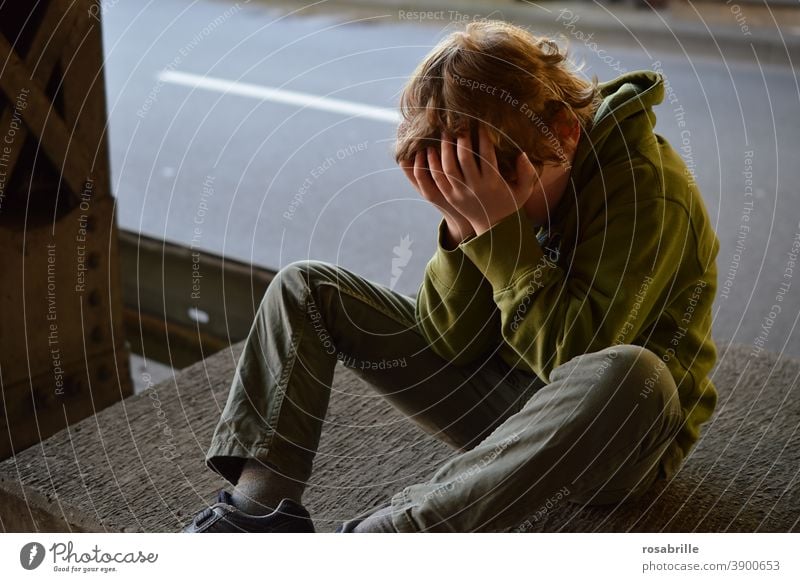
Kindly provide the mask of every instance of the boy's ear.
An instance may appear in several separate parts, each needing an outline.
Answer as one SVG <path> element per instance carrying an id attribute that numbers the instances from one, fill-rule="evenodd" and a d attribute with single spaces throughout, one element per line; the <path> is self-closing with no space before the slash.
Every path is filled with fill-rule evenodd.
<path id="1" fill-rule="evenodd" d="M 556 127 L 560 142 L 565 145 L 574 146 L 578 141 L 580 134 L 580 125 L 576 116 L 567 109 L 563 107 L 556 116 Z"/>
<path id="2" fill-rule="evenodd" d="M 571 118 L 567 133 L 567 140 L 572 144 L 576 144 L 580 136 L 581 131 L 580 124 L 577 118 Z"/>

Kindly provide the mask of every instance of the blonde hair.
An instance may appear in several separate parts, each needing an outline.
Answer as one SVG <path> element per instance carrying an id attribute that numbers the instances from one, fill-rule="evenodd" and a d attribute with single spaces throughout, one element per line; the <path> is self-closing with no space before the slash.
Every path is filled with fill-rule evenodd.
<path id="1" fill-rule="evenodd" d="M 497 153 L 499 167 L 504 176 L 514 176 L 514 163 L 520 152 L 525 152 L 538 167 L 547 162 L 564 162 L 564 155 L 559 137 L 563 124 L 577 122 L 586 130 L 600 101 L 596 78 L 590 82 L 577 75 L 577 70 L 553 39 L 535 36 L 521 28 L 504 22 L 486 20 L 467 23 L 465 30 L 452 33 L 439 43 L 418 66 L 403 91 L 400 102 L 402 120 L 399 126 L 395 153 L 396 161 L 412 160 L 417 152 L 433 145 L 438 149 L 442 130 L 456 136 L 468 132 L 475 138 L 479 122 L 484 122 Z"/>

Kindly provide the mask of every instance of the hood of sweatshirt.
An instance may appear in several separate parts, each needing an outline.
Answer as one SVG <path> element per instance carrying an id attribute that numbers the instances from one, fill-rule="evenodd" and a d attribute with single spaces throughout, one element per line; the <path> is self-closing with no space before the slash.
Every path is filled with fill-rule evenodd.
<path id="1" fill-rule="evenodd" d="M 661 103 L 664 97 L 664 86 L 662 74 L 651 71 L 632 71 L 598 86 L 602 99 L 595 114 L 591 125 L 580 140 L 573 164 L 583 174 L 587 171 L 592 171 L 597 162 L 608 164 L 620 157 L 641 149 L 643 143 L 650 145 L 656 119 L 652 108 Z"/>
<path id="2" fill-rule="evenodd" d="M 581 135 L 572 165 L 571 181 L 575 191 L 580 191 L 583 185 L 600 171 L 613 164 L 628 160 L 635 155 L 647 155 L 655 152 L 656 140 L 653 130 L 657 119 L 652 108 L 663 101 L 665 92 L 663 76 L 659 73 L 647 70 L 629 72 L 598 86 L 602 100 L 596 111 L 591 124 Z M 567 194 L 555 210 L 553 218 L 557 223 L 571 205 Z"/>

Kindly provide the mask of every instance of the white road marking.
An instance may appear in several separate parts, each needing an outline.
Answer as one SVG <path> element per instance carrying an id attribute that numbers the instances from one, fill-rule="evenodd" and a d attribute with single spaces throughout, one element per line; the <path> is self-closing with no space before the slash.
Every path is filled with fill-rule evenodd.
<path id="1" fill-rule="evenodd" d="M 228 80 L 176 71 L 163 70 L 157 76 L 158 80 L 165 83 L 169 83 L 202 89 L 302 107 L 397 124 L 401 118 L 399 112 L 392 109 L 372 106 L 364 104 L 271 87 Z"/>

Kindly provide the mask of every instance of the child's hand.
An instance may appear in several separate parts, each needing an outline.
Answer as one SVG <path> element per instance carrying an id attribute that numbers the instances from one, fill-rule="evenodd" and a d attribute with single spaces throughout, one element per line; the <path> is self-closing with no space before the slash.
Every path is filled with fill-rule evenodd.
<path id="1" fill-rule="evenodd" d="M 455 144 L 447 134 L 442 135 L 441 158 L 433 148 L 428 148 L 428 163 L 436 185 L 448 204 L 467 220 L 476 234 L 480 235 L 497 223 L 522 207 L 531 195 L 537 174 L 535 168 L 525 154 L 521 153 L 516 162 L 516 179 L 512 184 L 503 179 L 498 168 L 495 150 L 485 129 L 481 126 L 479 130 L 479 152 L 480 166 L 476 161 L 469 134 L 459 136 Z"/>
<path id="2" fill-rule="evenodd" d="M 416 154 L 414 162 L 406 161 L 401 161 L 400 165 L 408 179 L 421 195 L 441 212 L 447 225 L 449 247 L 452 249 L 469 236 L 473 235 L 474 231 L 469 221 L 456 210 L 447 200 L 437 186 L 426 161 L 431 158 L 421 151 Z"/>

